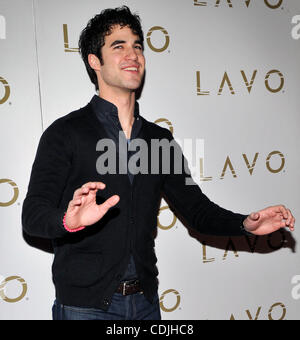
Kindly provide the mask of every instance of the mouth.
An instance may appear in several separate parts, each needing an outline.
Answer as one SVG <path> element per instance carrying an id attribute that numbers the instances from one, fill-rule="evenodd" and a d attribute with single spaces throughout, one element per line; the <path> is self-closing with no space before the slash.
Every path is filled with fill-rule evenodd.
<path id="1" fill-rule="evenodd" d="M 136 72 L 138 72 L 139 68 L 135 66 L 130 66 L 128 67 L 122 68 L 123 71 Z"/>

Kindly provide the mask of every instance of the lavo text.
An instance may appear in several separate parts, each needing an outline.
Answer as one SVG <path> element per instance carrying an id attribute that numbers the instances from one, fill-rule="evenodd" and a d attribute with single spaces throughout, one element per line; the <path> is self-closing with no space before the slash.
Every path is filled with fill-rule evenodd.
<path id="1" fill-rule="evenodd" d="M 284 85 L 284 75 L 278 70 L 275 69 L 268 71 L 264 78 L 264 84 L 267 90 L 271 93 L 278 93 L 283 89 Z M 225 72 L 223 76 L 220 84 L 217 90 L 217 95 L 222 95 L 225 87 L 227 88 L 232 95 L 236 95 L 236 90 L 235 90 L 231 79 L 228 72 Z M 259 70 L 254 70 L 251 75 L 247 75 L 245 71 L 241 69 L 241 80 L 245 85 L 245 87 L 249 94 L 251 93 L 255 81 Z M 201 72 L 197 70 L 196 74 L 197 88 L 197 96 L 206 96 L 211 94 L 211 90 L 203 90 L 202 85 Z M 271 77 L 272 83 L 270 80 Z"/>
<path id="2" fill-rule="evenodd" d="M 267 315 L 267 319 L 272 321 L 275 320 L 284 320 L 285 317 L 287 312 L 286 306 L 282 303 L 279 302 L 274 304 L 269 308 Z M 260 306 L 256 311 L 255 316 L 253 312 L 251 314 L 250 310 L 246 310 L 246 314 L 249 320 L 259 320 L 260 316 L 261 316 L 262 306 Z M 236 319 L 232 313 L 230 320 L 236 320 Z"/>
<path id="3" fill-rule="evenodd" d="M 273 174 L 276 174 L 282 172 L 285 166 L 285 156 L 279 151 L 273 151 L 268 154 L 265 160 L 266 170 Z M 237 172 L 233 165 L 232 158 L 229 156 L 227 156 L 222 170 L 219 178 L 222 180 L 224 179 L 227 172 L 231 173 L 232 177 L 237 179 Z M 259 154 L 260 153 L 256 152 L 253 158 L 249 158 L 248 154 L 242 154 L 242 158 L 245 164 L 250 176 L 252 176 L 259 158 Z M 204 159 L 200 157 L 200 171 L 196 173 L 195 181 L 200 181 L 200 182 L 209 181 L 213 181 L 213 176 L 204 176 L 204 169 L 203 165 Z M 200 179 L 198 176 L 199 173 Z"/>
<path id="4" fill-rule="evenodd" d="M 244 3 L 247 8 L 249 8 L 249 7 L 252 2 L 251 0 L 246 0 L 242 1 L 236 0 L 215 0 L 206 1 L 194 0 L 194 5 L 197 6 L 206 6 L 211 5 L 217 7 L 218 7 L 222 4 L 228 5 L 228 7 L 233 8 L 233 3 L 236 1 L 239 3 Z M 264 3 L 268 8 L 273 9 L 277 9 L 283 4 L 283 0 L 264 0 Z"/>
<path id="5" fill-rule="evenodd" d="M 267 235 L 267 239 L 265 247 L 271 250 L 279 250 L 284 246 L 287 241 L 284 232 L 280 231 L 281 232 L 274 234 Z M 228 238 L 225 242 L 224 246 L 225 250 L 222 260 L 225 261 L 228 257 L 229 251 L 232 251 L 236 259 L 239 257 L 236 241 L 232 238 Z M 258 247 L 258 243 L 261 238 L 258 236 L 253 237 L 244 236 L 246 244 L 245 250 L 248 248 L 249 252 L 254 253 Z M 217 261 L 215 257 L 209 257 L 207 249 L 207 241 L 201 241 L 202 245 L 202 261 L 204 264 L 213 262 Z M 282 235 L 278 241 L 278 235 Z M 260 243 L 259 247 L 263 246 Z"/>

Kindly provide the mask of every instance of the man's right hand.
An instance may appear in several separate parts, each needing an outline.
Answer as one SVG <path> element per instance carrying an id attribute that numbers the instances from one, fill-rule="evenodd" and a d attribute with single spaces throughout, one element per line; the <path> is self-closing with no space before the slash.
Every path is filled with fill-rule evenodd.
<path id="1" fill-rule="evenodd" d="M 107 212 L 110 208 L 114 206 L 119 202 L 120 198 L 118 195 L 115 195 L 106 200 L 103 204 L 99 205 L 96 202 L 96 195 L 97 191 L 105 189 L 105 184 L 100 182 L 92 182 L 85 184 L 79 189 L 74 192 L 73 200 L 69 203 L 67 212 L 65 218 L 65 222 L 68 228 L 73 230 L 79 228 L 83 226 L 89 226 L 94 224 L 100 220 Z"/>

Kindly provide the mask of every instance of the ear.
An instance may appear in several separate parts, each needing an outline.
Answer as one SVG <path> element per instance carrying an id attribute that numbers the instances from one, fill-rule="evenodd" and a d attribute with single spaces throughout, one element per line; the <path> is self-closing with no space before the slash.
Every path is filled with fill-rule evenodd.
<path id="1" fill-rule="evenodd" d="M 90 67 L 96 71 L 99 71 L 100 69 L 101 64 L 99 59 L 96 55 L 92 54 L 89 54 L 88 56 L 88 60 Z"/>

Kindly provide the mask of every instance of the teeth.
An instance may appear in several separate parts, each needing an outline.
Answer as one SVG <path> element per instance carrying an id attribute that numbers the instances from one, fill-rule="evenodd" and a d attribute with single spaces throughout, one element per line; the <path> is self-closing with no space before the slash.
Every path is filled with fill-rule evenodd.
<path id="1" fill-rule="evenodd" d="M 130 68 L 125 68 L 125 70 L 132 71 L 137 71 L 137 68 L 135 67 L 128 67 Z"/>

